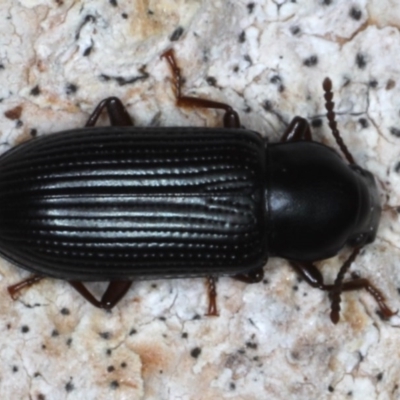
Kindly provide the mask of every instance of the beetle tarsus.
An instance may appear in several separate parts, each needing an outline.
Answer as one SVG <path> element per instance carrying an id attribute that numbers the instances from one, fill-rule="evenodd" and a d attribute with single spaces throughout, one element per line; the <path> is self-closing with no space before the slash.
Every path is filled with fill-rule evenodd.
<path id="1" fill-rule="evenodd" d="M 360 248 L 356 247 L 348 258 L 343 264 L 338 273 L 334 283 L 334 288 L 331 292 L 331 319 L 333 323 L 337 323 L 339 319 L 340 306 L 342 289 L 343 285 L 343 280 L 346 273 L 360 252 Z"/>
<path id="2" fill-rule="evenodd" d="M 344 291 L 348 291 L 359 290 L 364 289 L 373 296 L 378 305 L 380 312 L 385 319 L 389 319 L 390 318 L 398 313 L 398 311 L 394 312 L 387 306 L 385 297 L 382 292 L 373 285 L 368 279 L 363 278 L 360 278 L 345 282 L 343 282 L 341 290 Z"/>
<path id="3" fill-rule="evenodd" d="M 45 277 L 37 275 L 32 275 L 26 279 L 13 285 L 7 287 L 8 292 L 12 299 L 15 300 L 17 299 L 20 293 L 24 288 L 28 288 L 42 280 Z"/>
<path id="4" fill-rule="evenodd" d="M 337 324 L 339 322 L 340 318 L 340 306 L 337 310 L 331 309 L 330 318 L 333 324 Z"/>
<path id="5" fill-rule="evenodd" d="M 219 316 L 219 315 L 216 302 L 217 295 L 216 286 L 216 278 L 209 276 L 207 279 L 208 298 L 209 302 L 208 307 L 208 311 L 205 316 Z"/>

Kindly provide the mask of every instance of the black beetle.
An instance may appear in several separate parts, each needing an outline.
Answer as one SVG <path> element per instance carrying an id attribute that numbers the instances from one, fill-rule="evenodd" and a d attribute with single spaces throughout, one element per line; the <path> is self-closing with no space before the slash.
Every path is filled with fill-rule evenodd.
<path id="1" fill-rule="evenodd" d="M 171 49 L 163 54 L 173 71 L 178 106 L 224 109 L 224 128 L 136 128 L 120 100 L 114 97 L 103 100 L 94 111 L 85 127 L 34 139 L 10 150 L 0 157 L 0 253 L 7 260 L 34 273 L 33 277 L 8 288 L 13 297 L 23 288 L 47 276 L 66 280 L 95 306 L 110 309 L 124 296 L 135 278 L 208 276 L 210 315 L 217 315 L 216 304 L 215 276 L 228 275 L 249 283 L 262 281 L 263 267 L 270 255 L 286 258 L 310 285 L 330 292 L 332 303 L 331 320 L 336 323 L 339 318 L 341 292 L 365 288 L 376 298 L 384 317 L 394 315 L 385 303 L 383 295 L 365 278 L 343 282 L 344 275 L 362 246 L 375 240 L 381 210 L 373 175 L 355 164 L 336 127 L 330 79 L 323 81 L 330 128 L 349 164 L 343 161 L 333 149 L 312 141 L 309 123 L 301 117 L 294 118 L 279 143 L 269 144 L 257 133 L 241 128 L 238 114 L 226 104 L 181 95 L 181 77 Z M 327 286 L 313 262 L 334 256 L 347 244 L 355 249 L 342 267 L 334 284 Z M 87 290 L 82 281 L 111 281 L 100 302 Z M 93 127 L 104 108 L 108 112 L 112 127 Z"/>

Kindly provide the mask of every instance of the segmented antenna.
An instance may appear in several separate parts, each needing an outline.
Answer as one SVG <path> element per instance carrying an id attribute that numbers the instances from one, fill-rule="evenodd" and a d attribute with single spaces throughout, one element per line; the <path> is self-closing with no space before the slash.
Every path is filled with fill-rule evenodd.
<path id="1" fill-rule="evenodd" d="M 355 259 L 358 255 L 360 251 L 360 247 L 356 247 L 353 251 L 349 257 L 343 264 L 339 272 L 333 285 L 333 288 L 331 292 L 331 314 L 330 314 L 332 322 L 336 324 L 339 320 L 340 305 L 341 301 L 342 286 L 344 277 L 349 268 Z"/>
<path id="2" fill-rule="evenodd" d="M 337 128 L 337 124 L 335 118 L 334 105 L 336 104 L 332 101 L 333 97 L 332 88 L 332 81 L 328 77 L 323 80 L 324 97 L 326 101 L 325 106 L 327 110 L 327 116 L 329 124 L 331 131 L 338 145 L 346 158 L 350 164 L 356 164 L 353 157 L 344 143 L 339 131 Z"/>

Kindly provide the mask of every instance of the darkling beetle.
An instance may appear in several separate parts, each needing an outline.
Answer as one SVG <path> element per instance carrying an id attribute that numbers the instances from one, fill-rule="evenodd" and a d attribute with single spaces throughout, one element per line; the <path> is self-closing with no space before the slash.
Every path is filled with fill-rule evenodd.
<path id="1" fill-rule="evenodd" d="M 94 306 L 110 310 L 124 297 L 134 279 L 158 278 L 207 277 L 209 300 L 208 315 L 217 315 L 215 276 L 230 275 L 249 284 L 263 280 L 263 267 L 270 255 L 287 259 L 304 280 L 314 287 L 329 292 L 331 300 L 331 319 L 335 324 L 339 319 L 341 292 L 365 289 L 376 299 L 383 316 L 388 318 L 394 314 L 387 306 L 383 294 L 366 279 L 344 280 L 344 276 L 362 247 L 375 239 L 381 212 L 377 188 L 371 173 L 357 165 L 342 140 L 336 125 L 331 80 L 326 78 L 323 84 L 329 126 L 347 162 L 331 148 L 313 141 L 309 124 L 303 117 L 295 117 L 278 143 L 268 143 L 257 133 L 241 128 L 238 114 L 227 104 L 181 95 L 181 74 L 171 49 L 162 54 L 172 69 L 178 106 L 224 109 L 223 128 L 159 127 L 137 128 L 119 99 L 112 96 L 99 103 L 83 129 L 74 129 L 31 140 L 13 148 L 0 157 L 0 254 L 6 259 L 36 275 L 7 288 L 14 299 L 20 290 L 47 276 L 66 280 Z M 342 266 L 333 284 L 326 284 L 313 262 L 335 256 L 345 245 L 354 248 Z M 83 281 L 110 281 L 101 299 L 97 300 L 85 286 Z M 94 127 L 103 109 L 107 110 L 112 127 Z"/>

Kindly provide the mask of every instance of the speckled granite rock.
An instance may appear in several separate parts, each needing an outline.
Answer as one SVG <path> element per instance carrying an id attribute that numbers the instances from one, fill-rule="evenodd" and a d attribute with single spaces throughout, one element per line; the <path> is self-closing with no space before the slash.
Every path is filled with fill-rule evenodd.
<path id="1" fill-rule="evenodd" d="M 366 248 L 351 270 L 373 280 L 385 293 L 392 308 L 399 309 L 400 265 L 400 116 L 400 6 L 392 0 L 237 1 L 152 1 L 2 0 L 0 7 L 0 127 L 2 152 L 31 137 L 82 126 L 95 105 L 105 96 L 120 96 L 139 126 L 162 125 L 221 126 L 221 115 L 211 110 L 176 109 L 168 67 L 159 54 L 173 45 L 185 78 L 185 92 L 229 103 L 240 113 L 243 125 L 277 141 L 293 116 L 300 115 L 310 119 L 316 139 L 334 145 L 326 124 L 321 84 L 326 75 L 333 80 L 339 129 L 359 164 L 371 170 L 378 179 L 384 211 L 377 241 Z M 219 318 L 204 317 L 207 305 L 205 285 L 203 279 L 137 282 L 111 314 L 91 307 L 67 283 L 48 279 L 25 292 L 13 303 L 5 288 L 28 274 L 2 260 L 0 266 L 0 355 L 0 398 L 5 399 L 176 399 L 183 400 L 232 399 L 399 399 L 400 359 L 399 317 L 382 322 L 368 293 L 345 293 L 340 324 L 333 326 L 329 319 L 329 298 L 300 281 L 284 260 L 271 259 L 266 267 L 266 281 L 251 286 L 222 277 L 218 283 Z M 346 254 L 318 263 L 328 282 L 333 280 Z M 92 289 L 99 294 L 105 285 L 93 284 Z"/>

